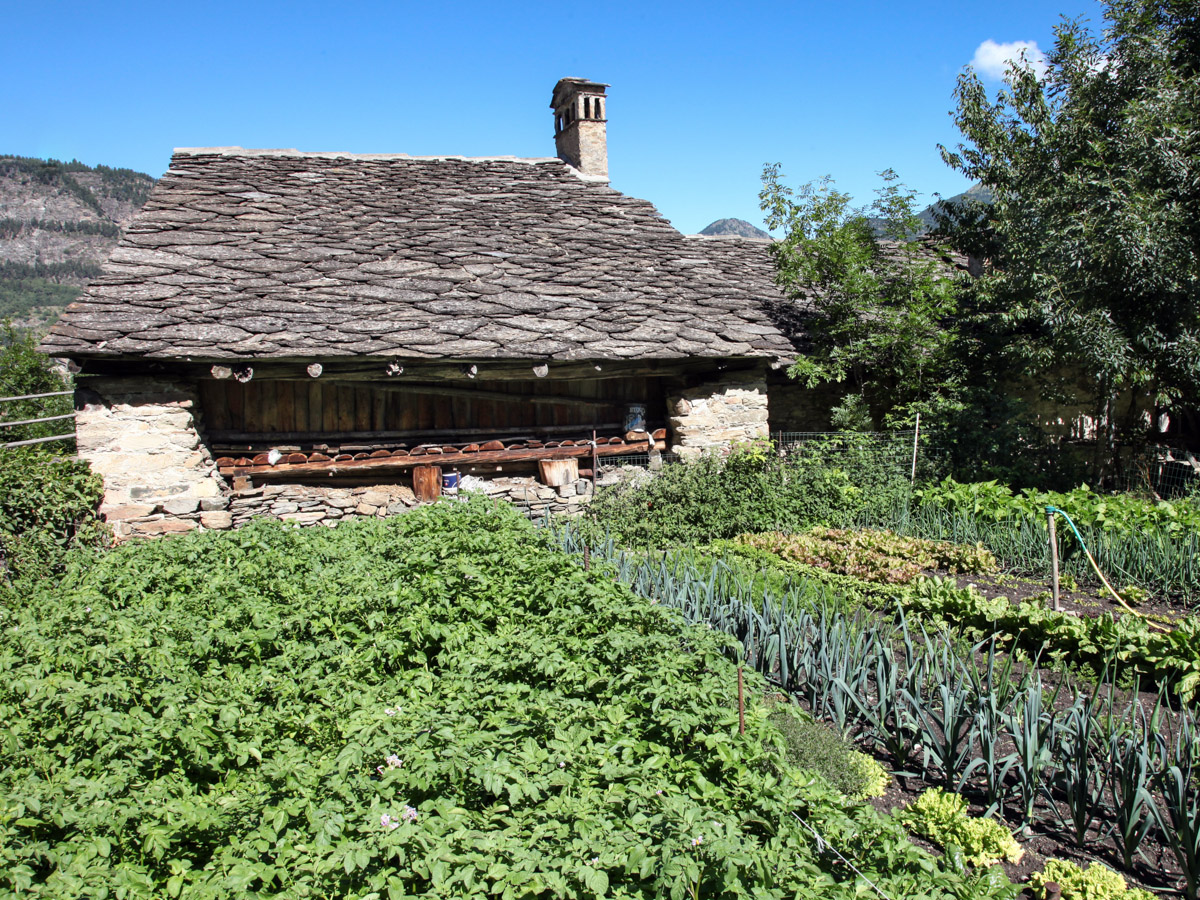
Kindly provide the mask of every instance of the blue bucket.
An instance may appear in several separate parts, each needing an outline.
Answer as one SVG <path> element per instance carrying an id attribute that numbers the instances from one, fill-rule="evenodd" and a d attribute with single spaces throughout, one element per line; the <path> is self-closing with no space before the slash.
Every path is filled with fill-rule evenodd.
<path id="1" fill-rule="evenodd" d="M 442 487 L 444 491 L 457 491 L 460 479 L 460 474 L 456 472 L 454 473 L 446 473 L 442 475 Z"/>

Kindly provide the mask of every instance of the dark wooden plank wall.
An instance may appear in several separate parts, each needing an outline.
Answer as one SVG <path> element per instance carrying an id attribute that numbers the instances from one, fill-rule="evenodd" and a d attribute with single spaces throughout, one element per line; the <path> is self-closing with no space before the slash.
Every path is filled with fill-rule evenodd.
<path id="1" fill-rule="evenodd" d="M 367 382 L 336 382 L 271 380 L 202 382 L 199 387 L 208 431 L 267 435 L 280 433 L 443 432 L 459 429 L 535 430 L 540 427 L 579 426 L 582 433 L 600 424 L 622 421 L 628 403 L 645 403 L 650 421 L 657 423 L 664 419 L 664 390 L 658 378 L 632 377 L 585 381 L 561 381 L 497 382 L 478 387 L 492 397 L 448 396 L 390 385 L 383 387 Z M 565 398 L 563 402 L 530 402 L 530 396 Z M 454 390 L 471 390 L 470 384 L 454 384 Z M 570 397 L 593 402 L 574 405 Z M 494 395 L 511 394 L 511 400 Z"/>

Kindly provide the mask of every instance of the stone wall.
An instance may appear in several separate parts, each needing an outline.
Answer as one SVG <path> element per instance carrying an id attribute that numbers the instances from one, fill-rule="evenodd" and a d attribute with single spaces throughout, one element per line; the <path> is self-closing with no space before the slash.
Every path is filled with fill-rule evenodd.
<path id="1" fill-rule="evenodd" d="M 343 520 L 358 517 L 384 518 L 403 513 L 419 505 L 409 485 L 390 484 L 352 487 L 335 487 L 289 484 L 269 484 L 237 491 L 233 494 L 229 506 L 232 527 L 238 527 L 258 517 L 269 517 L 296 524 L 334 526 Z M 545 515 L 578 512 L 590 501 L 592 488 L 590 481 L 580 480 L 557 488 L 541 485 L 534 477 L 508 477 L 487 480 L 475 479 L 474 488 L 495 499 L 513 503 L 531 518 L 539 518 Z"/>
<path id="2" fill-rule="evenodd" d="M 831 430 L 831 410 L 842 401 L 846 389 L 840 385 L 824 385 L 814 388 L 808 388 L 801 383 L 788 377 L 784 369 L 768 373 L 767 382 L 770 427 L 771 433 L 786 432 L 826 432 Z"/>
<path id="3" fill-rule="evenodd" d="M 694 458 L 706 451 L 725 447 L 732 443 L 768 438 L 768 403 L 767 384 L 763 373 L 731 375 L 718 382 L 712 382 L 684 390 L 677 396 L 668 398 L 667 407 L 670 429 L 675 441 L 672 450 L 684 459 Z"/>
<path id="4" fill-rule="evenodd" d="M 169 379 L 128 379 L 91 377 L 80 380 L 76 393 L 76 429 L 78 452 L 104 480 L 105 494 L 101 510 L 119 538 L 190 530 L 202 524 L 206 527 L 230 527 L 225 486 L 200 438 L 199 405 L 190 383 Z"/>

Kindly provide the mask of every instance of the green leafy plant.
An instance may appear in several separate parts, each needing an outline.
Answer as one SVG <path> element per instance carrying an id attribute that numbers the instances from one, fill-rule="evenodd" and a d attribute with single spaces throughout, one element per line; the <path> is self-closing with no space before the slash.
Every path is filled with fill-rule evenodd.
<path id="1" fill-rule="evenodd" d="M 44 451 L 30 448 L 10 448 L 0 451 L 0 571 L 3 575 L 0 585 L 23 581 L 19 594 L 26 592 L 37 579 L 61 573 L 67 562 L 67 551 L 73 548 L 98 548 L 108 544 L 111 535 L 97 513 L 103 492 L 100 478 L 92 472 L 86 462 L 53 456 Z"/>
<path id="2" fill-rule="evenodd" d="M 923 570 L 946 569 L 951 572 L 986 573 L 996 570 L 995 557 L 982 547 L 965 547 L 897 535 L 888 531 L 850 530 L 816 527 L 802 533 L 787 535 L 775 532 L 740 536 L 737 541 L 750 547 L 769 551 L 789 560 L 871 582 L 905 585 L 918 577 Z"/>
<path id="3" fill-rule="evenodd" d="M 758 445 L 736 446 L 726 457 L 710 453 L 694 461 L 667 466 L 653 478 L 600 489 L 588 510 L 590 538 L 596 541 L 608 536 L 626 547 L 700 546 L 748 532 L 801 530 L 818 524 L 839 523 L 849 524 L 864 516 L 876 517 L 907 499 L 910 488 L 906 466 L 892 461 L 881 465 L 864 437 L 857 435 L 843 435 L 823 441 L 810 441 L 785 453 Z"/>
<path id="4" fill-rule="evenodd" d="M 923 486 L 914 493 L 918 503 L 908 506 L 897 505 L 890 513 L 871 522 L 899 533 L 966 544 L 982 543 L 1010 568 L 1044 577 L 1050 566 L 1045 510 L 1048 504 L 1067 511 L 1078 526 L 1091 552 L 1104 572 L 1131 580 L 1130 586 L 1165 597 L 1190 600 L 1200 596 L 1200 505 L 1193 496 L 1173 501 L 1149 501 L 1136 495 L 1102 493 L 1083 486 L 1067 492 L 1014 491 L 995 482 L 963 484 L 947 479 L 938 484 Z M 1074 579 L 1095 577 L 1071 530 L 1059 528 L 1063 585 L 1074 590 Z"/>
<path id="5" fill-rule="evenodd" d="M 510 896 L 636 897 L 777 894 L 804 898 L 857 896 L 857 880 L 795 819 L 793 812 L 892 896 L 1012 897 L 1011 886 L 977 882 L 911 846 L 898 826 L 789 765 L 761 697 L 765 682 L 748 666 L 746 732 L 739 735 L 734 639 L 690 613 L 636 596 L 599 557 L 589 572 L 509 507 L 478 498 L 427 507 L 396 519 L 345 523 L 337 529 L 298 529 L 263 520 L 233 532 L 190 533 L 170 540 L 123 545 L 0 608 L 0 892 L 32 897 L 155 896 Z"/>
<path id="6" fill-rule="evenodd" d="M 794 767 L 818 774 L 832 786 L 850 798 L 859 800 L 882 795 L 890 782 L 890 776 L 875 759 L 858 751 L 835 731 L 828 726 L 812 719 L 791 704 L 778 703 L 771 706 L 770 720 L 779 730 L 786 742 L 786 758 Z"/>
<path id="7" fill-rule="evenodd" d="M 1054 883 L 1061 887 L 1061 900 L 1153 900 L 1154 895 L 1141 889 L 1128 887 L 1124 878 L 1119 874 L 1097 862 L 1091 862 L 1086 869 L 1069 860 L 1049 859 L 1042 871 L 1033 873 L 1029 879 L 1035 897 L 1043 900 L 1047 897 L 1046 884 Z"/>
<path id="8" fill-rule="evenodd" d="M 960 847 L 966 861 L 972 866 L 989 866 L 1001 861 L 1018 863 L 1024 852 L 1002 824 L 991 818 L 977 818 L 969 815 L 966 802 L 960 795 L 946 792 L 939 788 L 933 788 L 924 792 L 914 801 L 898 813 L 899 820 L 913 832 L 945 849 Z"/>

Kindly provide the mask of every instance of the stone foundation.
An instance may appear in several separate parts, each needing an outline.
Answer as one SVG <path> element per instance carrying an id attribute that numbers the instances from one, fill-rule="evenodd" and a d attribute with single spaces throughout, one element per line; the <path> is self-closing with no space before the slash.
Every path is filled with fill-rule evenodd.
<path id="1" fill-rule="evenodd" d="M 767 385 L 764 374 L 736 377 L 687 389 L 678 396 L 669 398 L 667 404 L 670 428 L 676 442 L 671 449 L 683 459 L 695 458 L 707 451 L 726 447 L 733 443 L 769 438 Z"/>
<path id="2" fill-rule="evenodd" d="M 206 527 L 240 527 L 255 518 L 269 517 L 301 525 L 321 525 L 331 527 L 343 520 L 357 517 L 384 518 L 403 513 L 420 505 L 409 485 L 388 484 L 354 487 L 337 487 L 268 484 L 235 492 L 229 504 L 227 524 L 206 524 L 200 512 L 198 522 Z M 541 485 L 534 477 L 507 477 L 487 480 L 478 479 L 472 488 L 496 499 L 513 503 L 531 518 L 540 518 L 546 515 L 579 512 L 591 500 L 592 482 L 583 479 L 557 488 Z"/>
<path id="3" fill-rule="evenodd" d="M 228 504 L 225 485 L 200 437 L 197 396 L 188 382 L 166 379 L 83 378 L 76 390 L 76 431 L 78 452 L 104 480 L 105 494 L 100 511 L 112 525 L 117 538 L 192 530 L 207 516 L 209 522 L 220 522 Z"/>
<path id="4" fill-rule="evenodd" d="M 384 518 L 404 513 L 420 505 L 408 485 L 385 484 L 354 487 L 333 487 L 287 484 L 268 484 L 234 492 L 229 498 L 186 504 L 177 501 L 155 504 L 138 504 L 110 509 L 106 514 L 117 538 L 151 537 L 200 529 L 221 530 L 243 526 L 255 518 L 268 517 L 302 526 L 336 526 L 340 521 L 356 518 Z M 532 519 L 555 515 L 580 513 L 592 499 L 592 483 L 584 479 L 556 488 L 542 485 L 534 477 L 509 477 L 479 482 L 474 488 L 493 498 L 511 503 Z M 621 479 L 620 473 L 601 476 L 601 485 Z"/>

